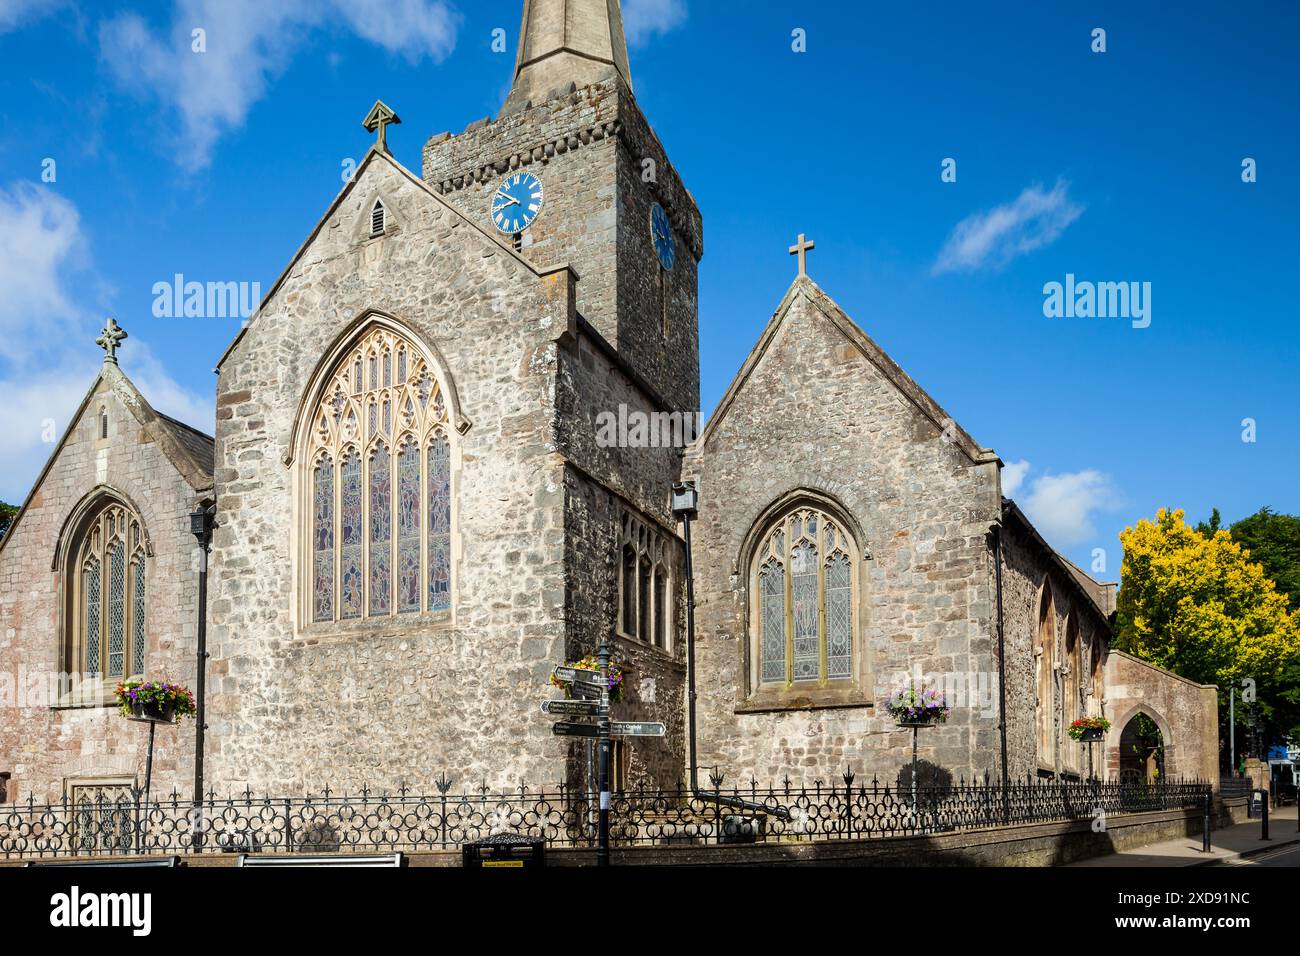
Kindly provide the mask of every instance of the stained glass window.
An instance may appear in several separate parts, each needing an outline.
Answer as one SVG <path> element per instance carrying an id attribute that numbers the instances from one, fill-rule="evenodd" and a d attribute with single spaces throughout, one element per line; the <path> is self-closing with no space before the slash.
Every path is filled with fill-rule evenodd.
<path id="1" fill-rule="evenodd" d="M 334 482 L 333 459 L 327 455 L 317 465 L 314 473 L 313 504 L 313 619 L 317 621 L 329 621 L 333 619 L 334 565 Z"/>
<path id="2" fill-rule="evenodd" d="M 371 453 L 369 475 L 369 509 L 370 531 L 369 547 L 370 615 L 387 615 L 391 607 L 392 560 L 391 555 L 392 529 L 392 488 L 390 454 L 388 448 L 381 442 Z"/>
<path id="3" fill-rule="evenodd" d="M 420 551 L 421 520 L 420 515 L 420 501 L 421 467 L 419 447 L 415 442 L 407 442 L 398 457 L 399 491 L 397 518 L 398 522 L 398 613 L 417 613 L 420 609 L 421 597 L 420 576 L 421 572 Z M 399 354 L 399 366 L 405 363 L 405 351 Z"/>
<path id="4" fill-rule="evenodd" d="M 143 556 L 132 564 L 133 592 L 131 644 L 132 656 L 131 675 L 140 675 L 144 674 L 145 640 L 145 572 Z"/>
<path id="5" fill-rule="evenodd" d="M 852 629 L 852 594 L 850 560 L 845 554 L 840 553 L 830 559 L 826 568 L 827 669 L 829 679 L 843 679 L 851 677 Z"/>
<path id="6" fill-rule="evenodd" d="M 311 413 L 318 425 L 307 438 L 303 461 L 310 464 L 302 505 L 312 521 L 305 593 L 311 595 L 306 611 L 314 622 L 443 611 L 451 609 L 451 447 L 447 405 L 428 362 L 408 339 L 378 324 L 364 332 L 343 356 L 317 393 L 329 397 Z"/>
<path id="7" fill-rule="evenodd" d="M 80 611 L 70 617 L 67 645 L 70 656 L 66 664 L 70 672 L 94 673 L 120 679 L 143 673 L 147 643 L 147 545 L 139 519 L 119 503 L 108 503 L 85 524 L 80 543 L 69 556 L 78 572 L 68 575 L 76 588 Z"/>
<path id="8" fill-rule="evenodd" d="M 340 614 L 343 619 L 360 618 L 363 612 L 362 555 L 363 538 L 362 523 L 362 487 L 361 462 L 359 454 L 353 448 L 342 461 L 340 480 L 341 488 L 340 529 L 341 561 L 340 584 Z"/>
<path id="9" fill-rule="evenodd" d="M 840 525 L 815 509 L 800 508 L 787 514 L 769 528 L 755 556 L 755 586 L 758 603 L 754 613 L 759 680 L 763 683 L 829 682 L 854 679 L 853 658 L 855 619 L 854 545 Z"/>
<path id="10" fill-rule="evenodd" d="M 760 571 L 760 636 L 762 665 L 761 672 L 763 682 L 786 681 L 785 655 L 786 634 L 785 593 L 785 567 L 776 560 L 769 560 Z"/>
<path id="11" fill-rule="evenodd" d="M 445 436 L 436 434 L 428 452 L 429 549 L 429 611 L 440 611 L 450 608 L 450 449 Z"/>
<path id="12" fill-rule="evenodd" d="M 85 611 L 86 672 L 94 674 L 101 672 L 101 564 L 97 558 L 92 557 L 85 568 L 83 586 L 83 596 Z"/>
<path id="13" fill-rule="evenodd" d="M 126 643 L 126 573 L 124 547 L 121 541 L 115 541 L 110 549 L 109 563 L 108 624 L 108 665 L 107 674 L 111 677 L 123 677 Z"/>

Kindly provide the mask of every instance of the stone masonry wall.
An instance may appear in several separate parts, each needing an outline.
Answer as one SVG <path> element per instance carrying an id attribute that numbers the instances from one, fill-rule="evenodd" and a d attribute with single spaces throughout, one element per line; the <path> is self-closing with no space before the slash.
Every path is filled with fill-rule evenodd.
<path id="1" fill-rule="evenodd" d="M 540 277 L 385 159 L 376 156 L 309 244 L 222 366 L 218 397 L 217 464 L 219 507 L 212 602 L 211 774 L 221 785 L 262 790 L 414 786 L 428 789 L 442 771 L 462 784 L 529 785 L 562 779 L 565 750 L 537 710 L 552 667 L 565 657 L 564 471 L 553 445 L 555 342 L 572 319 L 565 273 Z M 296 516 L 291 467 L 284 463 L 296 414 L 315 364 L 345 328 L 368 309 L 385 310 L 441 352 L 471 427 L 453 443 L 453 614 L 450 620 L 382 620 L 341 627 L 296 628 L 292 611 L 297 585 L 291 541 Z M 376 195 L 382 197 L 396 228 L 372 240 L 364 224 Z"/>
<path id="2" fill-rule="evenodd" d="M 497 120 L 485 119 L 473 123 L 460 135 L 441 134 L 430 139 L 424 149 L 424 180 L 469 217 L 488 225 L 491 198 L 505 174 L 523 168 L 542 179 L 545 190 L 544 209 L 523 237 L 523 255 L 541 267 L 567 263 L 579 273 L 578 310 L 676 410 L 699 410 L 697 264 L 704 251 L 701 215 L 628 89 L 615 77 Z M 678 237 L 677 266 L 664 277 L 669 306 L 666 337 L 663 332 L 658 263 L 651 239 L 650 208 L 656 200 L 667 210 Z M 492 230 L 503 246 L 512 240 Z"/>
<path id="3" fill-rule="evenodd" d="M 1008 521 L 1003 530 L 1003 607 L 1006 654 L 1006 694 L 1008 717 L 1008 764 L 1013 778 L 1063 772 L 1082 777 L 1087 771 L 1087 747 L 1068 738 L 1064 690 L 1066 685 L 1063 667 L 1067 635 L 1072 625 L 1078 629 L 1078 650 L 1071 666 L 1082 668 L 1077 686 L 1081 695 L 1073 710 L 1074 715 L 1109 714 L 1104 688 L 1095 688 L 1091 680 L 1093 655 L 1106 653 L 1110 628 L 1096 606 L 1086 599 L 1057 560 L 1017 524 Z M 1036 649 L 1045 582 L 1050 583 L 1054 612 L 1054 668 L 1049 700 L 1055 745 L 1050 753 L 1038 753 L 1036 725 L 1037 702 Z M 1094 745 L 1094 773 L 1102 777 L 1102 756 L 1099 745 Z"/>
<path id="4" fill-rule="evenodd" d="M 1216 781 L 1219 776 L 1218 692 L 1215 686 L 1197 684 L 1119 651 L 1111 651 L 1106 663 L 1107 715 L 1113 722 L 1105 743 L 1107 777 L 1118 780 L 1120 767 L 1120 740 L 1126 725 L 1140 712 L 1153 718 L 1160 729 L 1165 748 L 1164 764 L 1166 776 Z"/>
<path id="5" fill-rule="evenodd" d="M 100 486 L 112 489 L 135 505 L 154 551 L 146 566 L 146 672 L 149 677 L 170 679 L 194 687 L 197 614 L 197 546 L 189 530 L 188 515 L 196 503 L 195 493 L 124 404 L 117 389 L 130 389 L 115 366 L 107 369 L 81 417 L 73 423 L 65 444 L 0 552 L 0 770 L 14 775 L 7 789 L 9 800 L 33 798 L 39 803 L 63 799 L 70 779 L 125 778 L 144 785 L 148 727 L 125 720 L 111 703 L 65 708 L 47 691 L 61 669 L 63 574 L 51 567 L 65 521 L 83 498 Z M 193 783 L 194 724 L 189 720 L 175 727 L 162 726 L 157 729 L 152 782 L 155 795 L 175 788 L 188 795 Z M 102 404 L 109 412 L 109 439 L 98 439 L 97 414 Z"/>
<path id="6" fill-rule="evenodd" d="M 670 490 L 680 473 L 681 447 L 634 447 L 634 443 L 603 444 L 597 439 L 602 414 L 618 415 L 621 405 L 627 418 L 661 411 L 588 335 L 582 333 L 560 353 L 560 372 L 557 387 L 557 443 L 569 464 L 567 483 L 567 576 L 570 598 L 568 621 L 569 647 L 573 659 L 595 651 L 602 635 L 611 632 L 618 615 L 618 574 L 620 517 L 624 509 L 656 528 L 664 539 L 673 543 L 671 635 L 667 652 L 617 635 L 614 648 L 619 662 L 630 667 L 626 700 L 616 708 L 616 719 L 662 721 L 670 728 L 665 740 L 637 739 L 626 742 L 630 753 L 629 782 L 646 778 L 651 786 L 676 787 L 682 775 L 685 738 L 683 690 L 685 642 L 684 552 L 669 505 Z"/>
<path id="7" fill-rule="evenodd" d="M 788 297 L 789 310 L 764 353 L 703 443 L 689 454 L 684 473 L 700 481 L 701 513 L 695 529 L 701 766 L 719 765 L 731 779 L 769 781 L 788 773 L 795 781 L 835 780 L 845 768 L 892 783 L 910 759 L 912 738 L 883 713 L 883 701 L 896 674 L 985 675 L 995 672 L 992 570 L 986 537 L 998 511 L 996 464 L 975 465 L 825 316 L 834 307 L 814 285 L 801 279 Z M 815 691 L 810 708 L 745 713 L 745 674 L 749 629 L 748 569 L 739 562 L 747 538 L 763 511 L 786 494 L 807 489 L 842 505 L 846 522 L 860 529 L 859 546 L 869 555 L 864 574 L 862 637 L 869 670 L 860 705 L 817 709 Z M 920 733 L 920 758 L 957 776 L 996 771 L 997 741 L 996 691 L 986 687 L 983 704 L 973 694 L 944 726 Z"/>

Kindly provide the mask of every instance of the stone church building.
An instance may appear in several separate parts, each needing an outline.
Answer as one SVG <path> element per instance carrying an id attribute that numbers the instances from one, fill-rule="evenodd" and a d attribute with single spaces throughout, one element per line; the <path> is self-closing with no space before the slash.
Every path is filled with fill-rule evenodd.
<path id="1" fill-rule="evenodd" d="M 698 269 L 704 254 L 704 218 L 635 98 L 618 0 L 526 0 L 513 86 L 500 115 L 427 140 L 421 174 L 399 166 L 385 145 L 397 118 L 380 103 L 368 121 L 378 140 L 219 361 L 215 420 L 200 431 L 156 413 L 115 364 L 121 330 L 105 330 L 106 361 L 0 547 L 0 772 L 6 799 L 58 800 L 84 787 L 142 786 L 148 733 L 110 706 L 115 683 L 134 674 L 196 685 L 198 620 L 206 612 L 206 784 L 273 795 L 402 786 L 431 793 L 440 774 L 461 786 L 536 787 L 572 778 L 581 746 L 553 735 L 541 708 L 553 667 L 588 655 L 610 633 L 627 688 L 615 719 L 664 721 L 666 737 L 627 739 L 616 750 L 616 780 L 674 787 L 687 776 L 689 745 L 686 531 L 669 504 L 674 482 L 696 482 L 701 504 L 693 528 L 698 765 L 740 780 L 835 780 L 845 767 L 890 781 L 910 759 L 912 739 L 883 710 L 900 678 L 943 688 L 953 709 L 948 723 L 920 734 L 921 759 L 952 775 L 1086 775 L 1087 751 L 1065 735 L 1075 716 L 1106 714 L 1113 729 L 1095 756 L 1098 775 L 1217 776 L 1216 693 L 1107 648 L 1116 595 L 1051 549 L 1001 488 L 999 457 L 973 439 L 808 276 L 802 237 L 797 276 L 706 427 L 689 443 L 601 440 L 603 416 L 616 413 L 659 421 L 700 409 Z M 153 791 L 191 790 L 196 738 L 190 722 L 156 731 Z M 199 602 L 200 553 L 188 515 L 216 503 L 206 607 Z M 1160 729 L 1159 765 L 1128 762 L 1133 718 L 1143 713 Z"/>

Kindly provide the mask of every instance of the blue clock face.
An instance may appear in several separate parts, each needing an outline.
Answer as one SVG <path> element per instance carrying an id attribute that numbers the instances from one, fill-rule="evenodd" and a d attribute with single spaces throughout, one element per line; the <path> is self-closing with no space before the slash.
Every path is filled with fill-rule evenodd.
<path id="1" fill-rule="evenodd" d="M 513 235 L 522 232 L 530 226 L 541 211 L 544 195 L 543 185 L 537 177 L 525 172 L 519 172 L 506 177 L 492 197 L 491 212 L 493 223 L 500 232 Z"/>
<path id="2" fill-rule="evenodd" d="M 651 219 L 652 239 L 662 267 L 666 270 L 672 270 L 675 263 L 675 239 L 672 227 L 667 214 L 657 202 L 652 208 Z"/>

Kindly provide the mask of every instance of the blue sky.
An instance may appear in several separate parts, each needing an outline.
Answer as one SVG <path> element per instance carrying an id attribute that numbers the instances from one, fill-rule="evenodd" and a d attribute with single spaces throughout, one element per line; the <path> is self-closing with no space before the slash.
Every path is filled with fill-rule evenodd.
<path id="1" fill-rule="evenodd" d="M 1297 254 L 1300 6 L 1294 2 L 895 4 L 624 0 L 636 94 L 706 218 L 700 297 L 704 412 L 713 408 L 795 274 L 786 250 L 800 231 L 817 241 L 809 273 L 977 439 L 1001 453 L 1019 499 L 1051 542 L 1088 567 L 1095 547 L 1107 550 L 1106 578 L 1119 574 L 1118 530 L 1166 505 L 1238 519 L 1263 505 L 1298 513 Z M 0 498 L 21 500 L 47 454 L 50 422 L 61 432 L 101 359 L 92 341 L 109 313 L 130 332 L 122 364 L 158 407 L 211 431 L 215 362 L 238 329 L 237 319 L 155 319 L 152 286 L 178 273 L 200 281 L 260 282 L 267 290 L 341 186 L 343 163 L 360 158 L 371 140 L 359 123 L 378 96 L 403 116 L 389 141 L 398 160 L 418 172 L 424 139 L 498 112 L 509 85 L 520 0 L 340 0 L 109 2 L 0 1 L 0 410 Z M 1080 281 L 1151 283 L 1149 328 L 1119 318 L 1045 318 L 1043 286 L 1072 274 Z M 205 29 L 207 53 L 191 53 L 192 27 Z M 1256 159 L 1258 182 L 1242 183 L 1242 160 Z M 956 159 L 956 183 L 940 180 L 943 159 Z M 494 29 L 507 31 L 509 51 L 492 52 Z M 1106 29 L 1106 52 L 1091 51 L 1096 27 Z M 793 51 L 793 30 L 806 31 L 806 53 Z M 1255 442 L 1243 441 L 1243 419 L 1255 420 Z"/>

